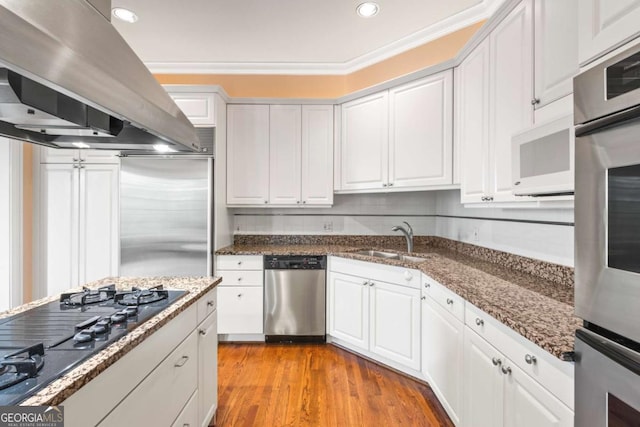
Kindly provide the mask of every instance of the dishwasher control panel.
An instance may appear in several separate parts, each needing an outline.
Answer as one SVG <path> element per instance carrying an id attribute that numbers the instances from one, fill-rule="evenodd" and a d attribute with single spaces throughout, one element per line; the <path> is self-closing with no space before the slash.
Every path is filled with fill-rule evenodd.
<path id="1" fill-rule="evenodd" d="M 304 270 L 326 269 L 326 256 L 289 255 L 284 255 L 280 256 L 276 255 L 264 256 L 264 270 L 274 269 L 299 270 L 306 269 Z"/>

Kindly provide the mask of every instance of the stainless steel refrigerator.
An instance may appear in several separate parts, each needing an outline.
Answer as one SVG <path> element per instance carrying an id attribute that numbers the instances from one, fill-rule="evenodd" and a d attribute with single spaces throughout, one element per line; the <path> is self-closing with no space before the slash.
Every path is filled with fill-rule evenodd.
<path id="1" fill-rule="evenodd" d="M 213 158 L 195 156 L 186 158 L 142 157 L 124 157 L 121 162 L 120 189 L 120 243 L 121 247 L 120 276 L 203 276 L 212 274 L 212 242 Z"/>

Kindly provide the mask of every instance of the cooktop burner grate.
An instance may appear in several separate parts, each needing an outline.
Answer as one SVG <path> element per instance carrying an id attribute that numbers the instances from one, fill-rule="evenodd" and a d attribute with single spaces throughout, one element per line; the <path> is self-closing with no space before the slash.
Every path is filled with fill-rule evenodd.
<path id="1" fill-rule="evenodd" d="M 29 378 L 34 378 L 44 365 L 44 345 L 40 343 L 35 345 L 28 347 L 6 355 L 0 361 L 0 390 L 5 389 L 28 379 Z"/>
<path id="2" fill-rule="evenodd" d="M 116 289 L 114 283 L 100 288 L 96 290 L 92 290 L 86 287 L 83 287 L 83 291 L 79 292 L 61 294 L 60 298 L 60 302 L 66 305 L 73 306 L 84 306 L 86 305 L 102 303 L 113 299 L 116 294 Z"/>
<path id="3" fill-rule="evenodd" d="M 121 305 L 130 306 L 136 306 L 150 304 L 169 298 L 169 292 L 163 289 L 162 284 L 148 289 L 144 289 L 133 287 L 131 291 L 117 293 L 114 298 L 115 302 Z"/>

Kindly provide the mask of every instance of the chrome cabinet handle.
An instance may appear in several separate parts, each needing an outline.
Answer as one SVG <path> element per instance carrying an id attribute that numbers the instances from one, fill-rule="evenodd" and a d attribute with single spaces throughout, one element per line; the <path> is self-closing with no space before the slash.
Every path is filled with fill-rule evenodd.
<path id="1" fill-rule="evenodd" d="M 452 299 L 448 298 L 447 297 L 446 302 L 449 305 L 453 305 L 454 301 Z"/>
<path id="2" fill-rule="evenodd" d="M 80 160 L 77 158 L 72 158 L 72 161 L 76 162 Z"/>
<path id="3" fill-rule="evenodd" d="M 305 204 L 308 203 L 306 201 L 306 200 L 301 203 Z"/>
<path id="4" fill-rule="evenodd" d="M 492 362 L 494 366 L 498 366 L 501 365 L 502 362 L 501 359 L 500 359 L 493 357 L 492 360 Z"/>
<path id="5" fill-rule="evenodd" d="M 385 183 L 382 184 L 383 187 L 387 187 L 387 184 Z"/>
<path id="6" fill-rule="evenodd" d="M 269 202 L 266 200 L 265 199 L 264 204 L 267 204 Z"/>
<path id="7" fill-rule="evenodd" d="M 75 169 L 79 168 L 79 165 L 74 164 L 73 167 L 73 168 L 77 168 Z"/>
<path id="8" fill-rule="evenodd" d="M 530 364 L 535 364 L 537 363 L 537 359 L 534 355 L 526 354 L 525 357 L 525 361 L 526 363 L 532 365 Z"/>
<path id="9" fill-rule="evenodd" d="M 182 367 L 186 364 L 189 359 L 189 356 L 182 356 L 182 357 L 179 361 L 174 364 L 174 367 Z"/>
<path id="10" fill-rule="evenodd" d="M 538 98 L 533 98 L 531 101 L 531 105 L 535 105 L 539 104 L 541 100 Z"/>
<path id="11" fill-rule="evenodd" d="M 298 204 L 300 204 L 300 201 L 298 200 L 295 202 Z"/>
<path id="12" fill-rule="evenodd" d="M 426 296 L 422 296 L 421 299 L 422 300 L 426 300 Z"/>
<path id="13" fill-rule="evenodd" d="M 369 281 L 364 281 L 363 284 L 363 286 L 367 286 L 369 283 Z"/>
<path id="14" fill-rule="evenodd" d="M 425 283 L 424 287 L 426 288 L 430 288 L 430 284 L 429 283 Z"/>
<path id="15" fill-rule="evenodd" d="M 237 264 L 239 266 L 243 265 L 242 264 L 242 261 L 238 261 Z"/>
<path id="16" fill-rule="evenodd" d="M 504 365 L 501 369 L 502 373 L 506 375 L 510 375 L 512 373 L 512 369 L 510 367 L 506 367 L 505 369 Z"/>
<path id="17" fill-rule="evenodd" d="M 206 336 L 207 332 L 206 330 L 200 329 L 199 330 L 199 334 L 202 336 Z"/>
<path id="18" fill-rule="evenodd" d="M 476 318 L 475 321 L 476 325 L 479 326 L 483 326 L 484 324 L 484 320 L 480 319 L 481 318 Z"/>
<path id="19" fill-rule="evenodd" d="M 238 277 L 237 280 L 239 282 L 243 281 L 242 280 L 242 277 Z"/>
<path id="20" fill-rule="evenodd" d="M 393 183 L 389 183 L 388 185 L 389 187 L 393 186 Z"/>
<path id="21" fill-rule="evenodd" d="M 488 198 L 487 196 L 487 201 L 492 201 L 495 199 L 491 196 L 489 196 Z"/>
<path id="22" fill-rule="evenodd" d="M 369 284 L 370 287 L 374 286 L 375 283 L 372 281 L 370 281 Z"/>
<path id="23" fill-rule="evenodd" d="M 210 300 L 208 301 L 207 302 L 207 306 L 211 307 L 214 306 L 214 301 Z"/>
<path id="24" fill-rule="evenodd" d="M 243 294 L 241 293 L 240 293 L 236 296 L 239 298 L 241 298 Z"/>

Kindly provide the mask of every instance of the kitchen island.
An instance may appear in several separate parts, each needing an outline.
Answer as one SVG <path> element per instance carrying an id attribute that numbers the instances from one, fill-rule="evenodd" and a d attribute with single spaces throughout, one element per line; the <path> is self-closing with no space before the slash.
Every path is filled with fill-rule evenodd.
<path id="1" fill-rule="evenodd" d="M 134 287 L 147 289 L 161 284 L 165 289 L 186 291 L 180 298 L 118 339 L 21 402 L 20 405 L 63 405 L 65 412 L 65 426 L 112 425 L 160 425 L 207 424 L 214 416 L 217 403 L 217 344 L 216 287 L 222 279 L 213 277 L 159 277 L 151 278 L 129 277 L 120 278 L 114 277 L 88 283 L 87 288 L 94 289 L 113 284 L 119 292 Z M 13 309 L 0 314 L 0 320 L 58 300 L 60 296 L 51 296 Z"/>

